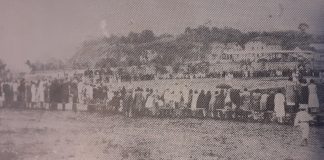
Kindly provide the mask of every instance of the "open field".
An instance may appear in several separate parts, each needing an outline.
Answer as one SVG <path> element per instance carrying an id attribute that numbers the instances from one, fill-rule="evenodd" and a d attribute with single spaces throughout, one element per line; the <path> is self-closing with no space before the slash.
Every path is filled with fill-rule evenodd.
<path id="1" fill-rule="evenodd" d="M 55 160 L 60 159 L 83 160 L 97 159 L 101 160 L 136 159 L 252 159 L 283 159 L 287 160 L 308 159 L 321 159 L 324 155 L 324 127 L 311 127 L 310 142 L 309 146 L 305 147 L 300 146 L 300 133 L 298 129 L 291 126 L 272 124 L 249 123 L 226 121 L 220 121 L 208 119 L 170 119 L 144 118 L 131 119 L 118 115 L 104 115 L 97 113 L 78 112 L 78 113 L 58 111 L 22 110 L 18 110 L 0 109 L 0 160 L 18 160 L 22 159 L 31 160 Z"/>

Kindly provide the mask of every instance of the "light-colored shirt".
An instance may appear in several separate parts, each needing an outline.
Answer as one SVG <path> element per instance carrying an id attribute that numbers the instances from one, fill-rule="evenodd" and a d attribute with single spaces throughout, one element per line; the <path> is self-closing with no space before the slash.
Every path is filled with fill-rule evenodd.
<path id="1" fill-rule="evenodd" d="M 296 126 L 300 124 L 301 123 L 307 123 L 313 119 L 311 115 L 306 111 L 299 111 L 296 115 L 294 122 L 295 127 Z"/>

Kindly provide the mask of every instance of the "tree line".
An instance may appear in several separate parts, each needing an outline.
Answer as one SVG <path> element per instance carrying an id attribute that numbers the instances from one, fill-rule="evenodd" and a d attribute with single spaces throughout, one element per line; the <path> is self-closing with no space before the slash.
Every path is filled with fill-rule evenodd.
<path id="1" fill-rule="evenodd" d="M 202 25 L 195 28 L 187 27 L 183 32 L 178 35 L 165 34 L 157 35 L 151 30 L 144 30 L 140 32 L 130 32 L 128 35 L 122 36 L 111 35 L 110 37 L 98 37 L 95 39 L 91 39 L 84 41 L 73 57 L 66 63 L 58 61 L 49 63 L 28 62 L 27 65 L 31 67 L 33 71 L 40 70 L 50 70 L 61 69 L 67 66 L 69 66 L 75 69 L 94 67 L 97 68 L 107 68 L 112 67 L 141 65 L 140 58 L 144 50 L 155 50 L 160 55 L 150 62 L 157 66 L 173 65 L 177 65 L 185 60 L 197 57 L 203 57 L 210 52 L 210 44 L 214 42 L 227 43 L 236 42 L 244 48 L 244 44 L 256 37 L 272 37 L 279 40 L 283 49 L 291 50 L 297 47 L 304 49 L 312 49 L 309 45 L 310 43 L 324 39 L 319 36 L 315 36 L 308 33 L 307 31 L 309 27 L 307 23 L 302 23 L 294 30 L 283 31 L 259 32 L 260 31 L 243 32 L 237 29 L 228 27 L 221 28 L 215 27 L 209 27 Z M 196 46 L 200 45 L 198 51 L 192 51 Z"/>

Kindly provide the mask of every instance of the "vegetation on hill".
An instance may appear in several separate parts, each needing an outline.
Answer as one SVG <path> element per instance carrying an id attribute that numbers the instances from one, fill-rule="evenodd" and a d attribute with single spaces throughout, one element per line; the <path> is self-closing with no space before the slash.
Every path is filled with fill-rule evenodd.
<path id="1" fill-rule="evenodd" d="M 232 43 L 234 42 L 242 46 L 243 49 L 246 43 L 257 37 L 272 37 L 275 39 L 279 40 L 280 44 L 283 49 L 293 49 L 296 47 L 309 48 L 309 43 L 321 41 L 323 38 L 319 36 L 315 37 L 312 35 L 307 33 L 308 25 L 302 22 L 295 30 L 285 31 L 261 32 L 243 32 L 237 29 L 227 27 L 223 28 L 200 26 L 196 28 L 185 27 L 184 32 L 178 35 L 163 34 L 158 36 L 152 30 L 144 30 L 139 33 L 131 32 L 126 36 L 120 36 L 112 35 L 109 37 L 98 37 L 94 39 L 90 39 L 83 42 L 77 51 L 68 61 L 64 67 L 76 69 L 95 68 L 105 68 L 121 66 L 138 66 L 144 63 L 140 59 L 141 56 L 146 55 L 145 50 L 153 50 L 159 55 L 148 63 L 156 66 L 175 65 L 183 62 L 187 60 L 199 59 L 203 57 L 211 51 L 210 44 L 215 42 L 222 43 Z M 61 62 L 57 62 L 57 64 L 39 64 L 30 62 L 29 66 L 34 70 L 51 69 L 62 69 Z"/>

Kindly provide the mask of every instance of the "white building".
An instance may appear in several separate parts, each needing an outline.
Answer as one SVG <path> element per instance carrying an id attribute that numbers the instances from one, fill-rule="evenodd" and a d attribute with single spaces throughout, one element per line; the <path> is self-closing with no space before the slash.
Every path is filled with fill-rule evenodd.
<path id="1" fill-rule="evenodd" d="M 255 51 L 272 50 L 282 50 L 281 43 L 279 40 L 273 37 L 257 37 L 253 39 L 245 44 L 245 50 L 248 51 Z"/>
<path id="2" fill-rule="evenodd" d="M 208 56 L 207 54 L 207 59 L 209 63 L 215 63 L 226 62 L 231 61 L 232 58 L 231 55 L 226 54 L 226 53 L 231 52 L 235 52 L 242 51 L 243 49 L 239 44 L 235 42 L 231 43 L 222 43 L 216 42 L 211 44 L 211 52 Z"/>

